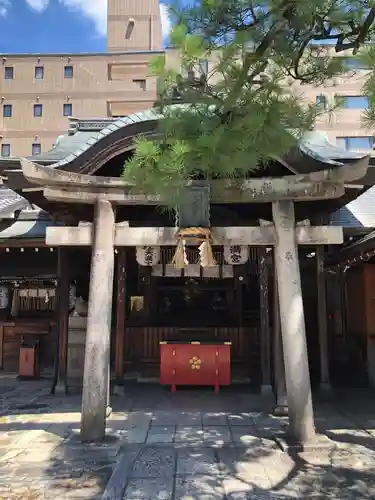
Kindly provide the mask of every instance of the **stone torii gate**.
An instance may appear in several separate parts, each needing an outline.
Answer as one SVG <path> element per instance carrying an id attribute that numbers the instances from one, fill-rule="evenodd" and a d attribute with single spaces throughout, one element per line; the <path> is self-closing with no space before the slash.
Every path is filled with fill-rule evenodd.
<path id="1" fill-rule="evenodd" d="M 274 247 L 277 274 L 277 282 L 289 417 L 289 431 L 292 438 L 300 443 L 305 443 L 314 439 L 315 435 L 299 263 L 297 245 L 314 245 L 341 244 L 343 240 L 342 228 L 326 226 L 297 225 L 295 220 L 294 202 L 317 201 L 324 199 L 341 197 L 345 192 L 345 185 L 363 177 L 367 171 L 368 159 L 364 158 L 355 165 L 346 165 L 309 174 L 241 181 L 211 181 L 211 203 L 272 203 L 273 222 L 253 227 L 211 227 L 213 245 L 245 245 Z M 30 182 L 44 187 L 44 198 L 61 202 L 95 204 L 93 225 L 82 224 L 76 227 L 53 227 L 47 229 L 46 244 L 52 246 L 92 246 L 92 254 L 84 374 L 81 426 L 81 437 L 85 442 L 104 439 L 108 383 L 109 350 L 114 268 L 114 248 L 124 246 L 159 246 L 176 244 L 176 227 L 132 227 L 115 221 L 115 206 L 120 205 L 162 205 L 163 201 L 159 196 L 135 195 L 129 194 L 131 186 L 119 178 L 99 177 L 68 172 L 41 166 L 22 158 L 21 162 L 24 177 Z"/>

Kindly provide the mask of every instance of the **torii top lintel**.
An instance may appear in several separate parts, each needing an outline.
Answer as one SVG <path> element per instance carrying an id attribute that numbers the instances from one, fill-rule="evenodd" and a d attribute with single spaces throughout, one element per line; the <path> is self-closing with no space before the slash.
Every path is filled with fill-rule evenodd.
<path id="1" fill-rule="evenodd" d="M 211 202 L 216 203 L 258 203 L 271 202 L 283 199 L 298 201 L 307 201 L 342 197 L 345 192 L 345 184 L 361 179 L 366 174 L 369 162 L 368 157 L 363 157 L 355 165 L 351 164 L 307 174 L 278 177 L 268 177 L 246 180 L 217 180 L 211 181 Z M 76 173 L 39 165 L 27 159 L 21 159 L 23 175 L 31 183 L 44 187 L 44 197 L 50 200 L 75 203 L 77 202 L 91 204 L 98 198 L 106 199 L 117 205 L 163 205 L 163 200 L 158 196 L 152 196 L 139 192 L 135 194 L 133 190 L 134 186 L 120 178 L 96 176 Z"/>

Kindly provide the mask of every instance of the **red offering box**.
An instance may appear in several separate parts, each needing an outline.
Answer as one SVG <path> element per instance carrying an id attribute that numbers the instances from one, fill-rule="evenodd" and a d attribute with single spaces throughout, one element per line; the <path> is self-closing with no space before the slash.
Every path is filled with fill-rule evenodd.
<path id="1" fill-rule="evenodd" d="M 160 383 L 163 385 L 170 385 L 175 392 L 177 385 L 198 385 L 202 386 L 211 385 L 215 387 L 215 391 L 219 391 L 219 386 L 230 385 L 230 376 L 231 366 L 230 352 L 231 342 L 213 344 L 194 342 L 189 343 L 177 342 L 160 342 Z"/>

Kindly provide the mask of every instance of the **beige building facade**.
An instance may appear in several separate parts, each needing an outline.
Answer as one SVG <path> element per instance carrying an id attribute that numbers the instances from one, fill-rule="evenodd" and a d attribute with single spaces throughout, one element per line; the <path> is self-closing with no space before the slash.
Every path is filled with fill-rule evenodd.
<path id="1" fill-rule="evenodd" d="M 108 21 L 107 52 L 99 54 L 27 54 L 17 55 L 3 54 L 0 72 L 0 155 L 4 157 L 11 156 L 27 156 L 51 149 L 59 135 L 67 132 L 69 125 L 69 117 L 113 117 L 122 116 L 151 107 L 156 99 L 156 80 L 148 75 L 148 64 L 151 57 L 164 51 L 163 46 L 161 20 L 158 0 L 108 0 Z M 330 116 L 322 117 L 316 128 L 326 131 L 330 139 L 348 149 L 363 150 L 372 148 L 372 133 L 361 128 L 360 117 L 366 105 L 366 98 L 360 93 L 366 71 L 361 68 L 349 68 L 348 75 L 335 80 L 325 87 L 297 86 L 297 92 L 310 101 L 321 100 L 324 105 L 334 101 L 336 95 L 347 97 L 345 108 Z M 176 62 L 178 58 L 174 52 L 167 50 L 167 57 Z"/>

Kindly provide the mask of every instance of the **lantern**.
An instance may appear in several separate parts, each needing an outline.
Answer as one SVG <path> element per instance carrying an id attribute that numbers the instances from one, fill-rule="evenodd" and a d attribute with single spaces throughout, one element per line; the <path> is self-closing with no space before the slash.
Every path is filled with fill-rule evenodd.
<path id="1" fill-rule="evenodd" d="M 7 308 L 9 304 L 9 288 L 6 286 L 2 285 L 1 287 L 0 285 L 0 310 L 3 310 Z"/>
<path id="2" fill-rule="evenodd" d="M 137 246 L 136 249 L 136 259 L 139 265 L 144 266 L 153 266 L 159 263 L 160 257 L 160 247 L 156 246 Z"/>
<path id="3" fill-rule="evenodd" d="M 248 246 L 234 245 L 230 246 L 224 246 L 224 257 L 226 262 L 231 265 L 241 265 L 246 263 L 249 257 L 249 250 Z"/>

